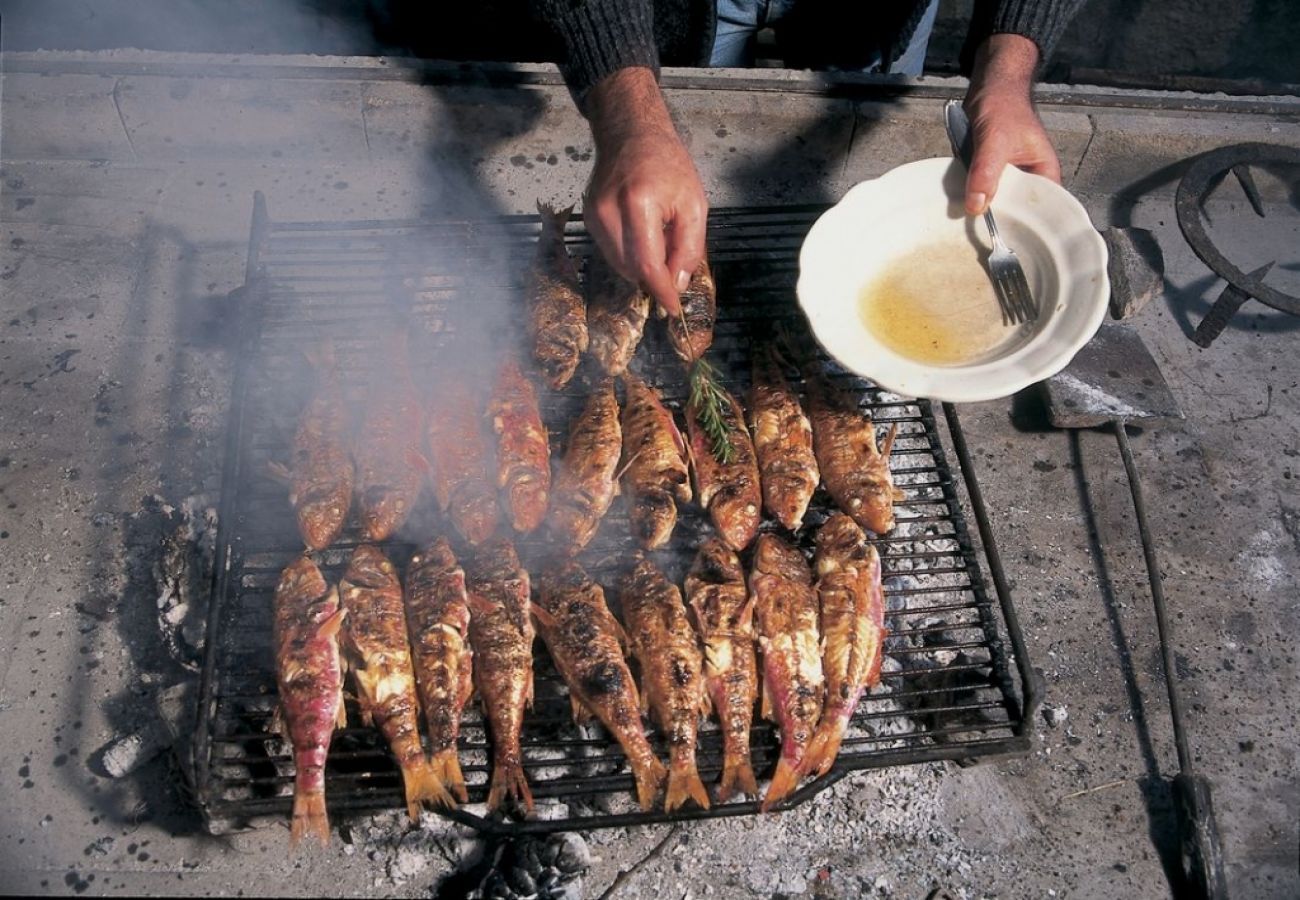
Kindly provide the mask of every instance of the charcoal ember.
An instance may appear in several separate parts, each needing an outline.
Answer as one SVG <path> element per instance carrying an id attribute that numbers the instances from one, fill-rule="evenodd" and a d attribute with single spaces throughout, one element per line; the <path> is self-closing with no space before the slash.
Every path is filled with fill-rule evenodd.
<path id="1" fill-rule="evenodd" d="M 480 900 L 581 900 L 583 893 L 582 877 L 590 866 L 591 858 L 584 840 L 576 834 L 554 834 L 542 839 L 524 838 L 505 847 L 480 886 L 469 895 Z"/>

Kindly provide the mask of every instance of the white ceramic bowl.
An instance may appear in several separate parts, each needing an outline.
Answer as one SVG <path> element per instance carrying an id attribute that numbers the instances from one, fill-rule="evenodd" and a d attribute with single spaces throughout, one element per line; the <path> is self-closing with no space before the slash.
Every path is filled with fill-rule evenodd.
<path id="1" fill-rule="evenodd" d="M 896 393 L 958 403 L 1006 397 L 1061 370 L 1096 332 L 1106 312 L 1109 296 L 1106 247 L 1081 204 L 1063 188 L 1044 178 L 1007 167 L 992 206 L 1002 237 L 1016 252 L 1041 311 L 1036 323 L 1015 328 L 1002 327 L 981 260 L 989 250 L 983 220 L 966 217 L 963 207 L 965 169 L 953 158 L 932 158 L 905 164 L 878 178 L 858 184 L 815 222 L 802 247 L 797 294 L 817 340 L 845 367 Z M 952 321 L 964 328 L 983 316 L 986 326 L 997 328 L 996 338 L 979 357 L 959 364 L 926 363 L 891 349 L 874 334 L 861 311 L 863 290 L 884 271 L 893 271 L 920 248 L 955 248 L 950 267 L 930 256 L 924 265 L 967 274 L 971 290 L 952 299 Z M 985 292 L 977 309 L 969 308 L 979 290 Z"/>

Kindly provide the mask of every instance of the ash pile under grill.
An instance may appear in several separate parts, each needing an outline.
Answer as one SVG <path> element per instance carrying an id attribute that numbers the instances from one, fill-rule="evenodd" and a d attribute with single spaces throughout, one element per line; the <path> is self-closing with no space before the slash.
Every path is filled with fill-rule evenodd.
<path id="1" fill-rule="evenodd" d="M 418 336 L 411 350 L 431 357 L 471 338 L 454 327 L 463 304 L 474 304 L 480 340 L 494 337 L 483 323 L 517 321 L 523 314 L 520 290 L 537 234 L 537 217 L 520 216 L 475 223 L 383 222 L 295 223 L 270 221 L 260 203 L 255 211 L 239 364 L 223 488 L 217 581 L 211 603 L 196 749 L 197 789 L 212 831 L 224 831 L 266 816 L 285 817 L 292 804 L 293 768 L 288 746 L 266 730 L 277 699 L 270 620 L 276 578 L 302 548 L 284 486 L 266 475 L 270 463 L 285 459 L 302 398 L 291 386 L 306 383 L 303 350 L 330 339 L 345 383 L 365 385 L 384 353 L 378 337 L 399 308 Z M 901 492 L 895 530 L 874 543 L 882 558 L 888 631 L 882 681 L 860 700 L 836 763 L 827 776 L 804 785 L 790 800 L 799 803 L 854 769 L 1024 751 L 1029 743 L 1021 696 L 1027 664 L 1004 646 L 1010 601 L 987 593 L 931 406 L 880 391 L 821 360 L 827 378 L 858 392 L 880 429 L 898 424 L 890 465 Z M 758 812 L 757 802 L 732 802 L 666 813 L 638 811 L 623 753 L 598 725 L 573 725 L 566 688 L 538 641 L 535 706 L 524 722 L 524 765 L 538 806 L 536 819 L 515 823 L 482 816 L 490 769 L 488 737 L 475 702 L 467 706 L 459 748 L 471 804 L 449 815 L 482 830 L 537 831 L 582 829 Z M 712 211 L 708 255 L 718 284 L 718 321 L 709 357 L 734 395 L 746 396 L 752 348 L 778 330 L 806 334 L 794 297 L 798 247 L 819 209 L 785 208 Z M 395 809 L 404 805 L 400 773 L 377 730 L 361 727 L 358 710 L 348 699 L 348 727 L 334 735 L 325 783 L 331 809 Z M 633 549 L 623 501 L 619 498 L 580 559 L 616 608 L 614 582 Z M 652 321 L 633 367 L 679 411 L 688 387 L 660 325 Z M 678 585 L 710 525 L 699 507 L 685 504 L 673 540 L 655 559 Z M 385 544 L 389 557 L 403 566 L 417 544 L 446 531 L 426 499 L 396 539 Z M 585 393 L 581 373 L 564 394 L 541 393 L 554 456 Z M 716 783 L 723 760 L 716 720 L 701 726 L 698 761 L 704 783 Z M 771 775 L 779 746 L 772 725 L 755 720 L 751 757 L 760 779 Z M 337 581 L 359 539 L 351 526 L 331 548 L 316 555 L 328 580 Z M 833 505 L 819 488 L 799 535 L 804 551 Z M 544 538 L 520 538 L 519 552 L 530 572 L 545 552 Z M 581 260 L 591 249 L 580 222 L 569 224 L 569 249 Z M 663 741 L 652 727 L 651 743 L 663 757 Z"/>

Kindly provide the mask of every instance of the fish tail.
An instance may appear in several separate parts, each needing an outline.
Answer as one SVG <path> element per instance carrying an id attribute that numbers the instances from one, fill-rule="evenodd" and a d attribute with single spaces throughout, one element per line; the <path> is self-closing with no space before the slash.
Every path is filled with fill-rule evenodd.
<path id="1" fill-rule="evenodd" d="M 667 788 L 663 811 L 669 812 L 681 806 L 688 800 L 693 800 L 701 809 L 709 809 L 710 805 L 708 794 L 699 776 L 697 768 L 692 758 L 673 762 L 668 773 Z"/>
<path id="2" fill-rule="evenodd" d="M 462 803 L 469 801 L 455 746 L 434 754 L 430 762 L 431 776 L 445 795 L 449 793 Z M 454 801 L 446 804 L 449 808 L 455 805 Z M 438 799 L 437 803 L 446 802 Z"/>
<path id="3" fill-rule="evenodd" d="M 798 784 L 802 774 L 802 767 L 799 760 L 793 760 L 783 755 L 780 759 L 775 773 L 760 806 L 761 811 L 766 812 L 773 806 L 782 801 L 794 791 Z"/>
<path id="4" fill-rule="evenodd" d="M 847 717 L 840 715 L 825 718 L 810 741 L 801 766 L 802 773 L 820 777 L 829 770 L 838 754 L 847 724 Z"/>
<path id="5" fill-rule="evenodd" d="M 422 757 L 402 766 L 402 769 L 408 813 L 413 821 L 418 821 L 421 807 L 425 803 L 430 803 L 437 807 L 453 808 L 455 802 L 433 770 L 428 761 Z"/>
<path id="6" fill-rule="evenodd" d="M 758 789 L 751 762 L 748 755 L 737 755 L 724 758 L 724 766 L 718 789 L 718 802 L 725 802 L 737 793 L 752 796 L 758 794 Z"/>
<path id="7" fill-rule="evenodd" d="M 494 765 L 487 803 L 489 810 L 499 810 L 508 796 L 516 801 L 529 814 L 533 813 L 534 803 L 523 767 L 518 761 L 503 762 L 499 761 Z"/>
<path id="8" fill-rule="evenodd" d="M 322 846 L 328 846 L 330 838 L 330 828 L 325 803 L 325 796 L 323 790 L 306 791 L 300 790 L 295 792 L 292 817 L 290 844 L 295 847 L 304 836 L 315 834 Z"/>
<path id="9" fill-rule="evenodd" d="M 661 762 L 651 755 L 648 762 L 634 766 L 634 773 L 639 804 L 642 810 L 647 812 L 653 809 L 655 800 L 660 788 L 664 783 L 667 773 Z"/>

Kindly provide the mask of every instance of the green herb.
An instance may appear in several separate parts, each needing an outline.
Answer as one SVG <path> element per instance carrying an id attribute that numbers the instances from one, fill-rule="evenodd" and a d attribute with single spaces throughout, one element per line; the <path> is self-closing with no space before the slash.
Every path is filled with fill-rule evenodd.
<path id="1" fill-rule="evenodd" d="M 727 465 L 735 459 L 735 449 L 731 439 L 731 426 L 726 415 L 732 411 L 730 400 L 719 384 L 716 370 L 702 358 L 693 363 L 690 375 L 690 403 L 694 409 L 697 422 L 709 439 L 712 455 L 720 464 Z"/>

